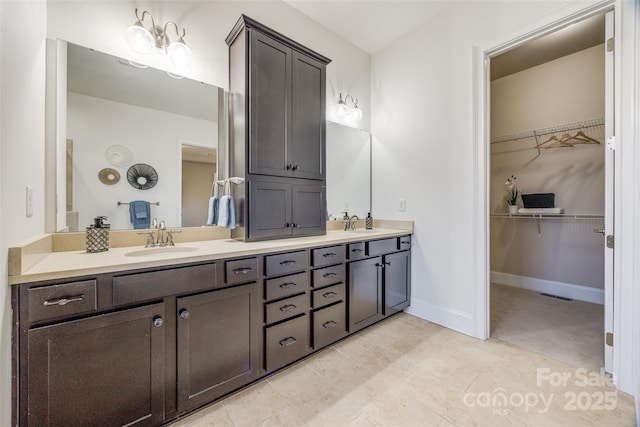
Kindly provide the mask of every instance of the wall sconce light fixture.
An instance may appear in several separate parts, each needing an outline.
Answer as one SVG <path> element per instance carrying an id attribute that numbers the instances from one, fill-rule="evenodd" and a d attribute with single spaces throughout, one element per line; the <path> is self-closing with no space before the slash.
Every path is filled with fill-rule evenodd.
<path id="1" fill-rule="evenodd" d="M 335 112 L 336 117 L 340 120 L 347 120 L 353 122 L 358 122 L 362 119 L 363 115 L 362 110 L 358 106 L 358 99 L 348 95 L 343 99 L 342 94 L 340 92 Z M 353 104 L 353 107 L 350 108 L 345 102 L 349 100 L 350 97 Z"/>
<path id="2" fill-rule="evenodd" d="M 186 33 L 184 27 L 180 35 L 177 24 L 172 21 L 167 22 L 163 27 L 156 25 L 154 18 L 147 10 L 143 11 L 141 17 L 138 16 L 138 10 L 136 7 L 135 12 L 137 21 L 125 31 L 125 38 L 131 49 L 140 54 L 150 54 L 154 47 L 162 50 L 166 53 L 173 64 L 179 67 L 186 67 L 191 63 L 192 53 L 190 49 L 185 43 L 183 39 Z M 171 42 L 167 34 L 167 28 L 172 23 L 179 38 L 175 41 Z M 151 20 L 151 27 L 147 29 L 143 26 L 143 22 L 147 14 Z"/>

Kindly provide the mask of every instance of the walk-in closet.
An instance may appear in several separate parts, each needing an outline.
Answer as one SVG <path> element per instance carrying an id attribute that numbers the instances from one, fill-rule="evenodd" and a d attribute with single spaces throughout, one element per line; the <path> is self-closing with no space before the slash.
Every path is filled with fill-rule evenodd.
<path id="1" fill-rule="evenodd" d="M 490 336 L 592 371 L 604 366 L 605 282 L 605 249 L 606 189 L 608 184 L 606 131 L 606 69 L 605 16 L 601 14 L 491 59 L 490 241 Z M 584 31 L 581 37 L 570 33 Z"/>

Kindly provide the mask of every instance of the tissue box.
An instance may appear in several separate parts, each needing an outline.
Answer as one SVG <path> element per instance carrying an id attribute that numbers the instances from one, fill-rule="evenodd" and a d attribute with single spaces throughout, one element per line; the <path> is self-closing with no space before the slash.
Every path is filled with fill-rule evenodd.
<path id="1" fill-rule="evenodd" d="M 522 194 L 521 197 L 523 202 L 524 208 L 555 208 L 555 193 L 536 193 L 534 194 Z"/>

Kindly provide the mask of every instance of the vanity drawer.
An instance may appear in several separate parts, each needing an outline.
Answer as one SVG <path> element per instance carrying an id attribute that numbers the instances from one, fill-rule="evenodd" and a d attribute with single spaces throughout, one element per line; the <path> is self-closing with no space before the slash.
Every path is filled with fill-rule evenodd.
<path id="1" fill-rule="evenodd" d="M 320 289 L 313 290 L 312 295 L 312 300 L 313 308 L 317 309 L 336 302 L 345 300 L 345 287 L 344 283 L 340 283 L 335 285 Z"/>
<path id="2" fill-rule="evenodd" d="M 119 305 L 160 298 L 167 296 L 214 288 L 216 281 L 216 264 L 205 264 L 201 265 L 179 268 L 113 277 L 113 305 Z"/>
<path id="3" fill-rule="evenodd" d="M 398 251 L 398 238 L 394 237 L 380 240 L 371 241 L 367 242 L 367 256 L 371 257 Z"/>
<path id="4" fill-rule="evenodd" d="M 283 323 L 270 327 L 266 328 L 265 336 L 266 356 L 266 370 L 270 372 L 282 367 L 303 357 L 310 351 L 310 328 L 308 315 L 304 315 Z"/>
<path id="5" fill-rule="evenodd" d="M 265 275 L 270 276 L 283 275 L 297 272 L 305 270 L 309 267 L 308 256 L 307 250 L 289 253 L 273 255 L 269 255 L 265 257 Z"/>
<path id="6" fill-rule="evenodd" d="M 313 312 L 313 344 L 314 350 L 324 347 L 344 337 L 346 333 L 346 306 L 344 302 Z"/>
<path id="7" fill-rule="evenodd" d="M 265 323 L 270 324 L 278 322 L 298 315 L 307 312 L 310 306 L 308 292 L 300 295 L 292 297 L 282 300 L 266 304 L 265 307 Z"/>
<path id="8" fill-rule="evenodd" d="M 348 245 L 348 260 L 357 260 L 366 258 L 365 247 L 365 242 L 359 242 L 357 243 L 352 243 Z"/>
<path id="9" fill-rule="evenodd" d="M 324 286 L 334 284 L 345 281 L 345 264 L 340 264 L 335 266 L 318 269 L 313 271 L 313 277 L 312 286 L 315 288 L 323 287 Z"/>
<path id="10" fill-rule="evenodd" d="M 28 316 L 29 322 L 34 322 L 95 311 L 97 309 L 96 286 L 96 280 L 82 281 L 46 286 L 28 289 Z"/>
<path id="11" fill-rule="evenodd" d="M 399 249 L 402 250 L 406 250 L 411 249 L 411 236 L 404 236 L 400 237 L 400 244 Z"/>
<path id="12" fill-rule="evenodd" d="M 314 267 L 320 267 L 335 264 L 341 263 L 345 261 L 345 247 L 342 245 L 324 248 L 316 249 L 312 250 L 312 258 Z"/>
<path id="13" fill-rule="evenodd" d="M 295 274 L 272 279 L 265 280 L 265 299 L 268 301 L 275 300 L 307 291 L 309 287 L 308 273 L 305 272 Z"/>
<path id="14" fill-rule="evenodd" d="M 225 283 L 229 285 L 254 281 L 258 278 L 258 261 L 256 257 L 251 258 L 229 261 L 225 261 Z"/>

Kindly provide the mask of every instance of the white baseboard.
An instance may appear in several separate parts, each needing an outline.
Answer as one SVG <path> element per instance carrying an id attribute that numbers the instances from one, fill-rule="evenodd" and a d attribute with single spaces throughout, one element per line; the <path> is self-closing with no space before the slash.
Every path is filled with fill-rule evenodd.
<path id="1" fill-rule="evenodd" d="M 412 299 L 409 307 L 404 312 L 445 327 L 467 335 L 473 336 L 474 326 L 473 316 L 469 313 L 464 312 L 450 308 L 437 306 L 420 300 Z"/>
<path id="2" fill-rule="evenodd" d="M 491 282 L 535 291 L 572 299 L 604 305 L 604 290 L 586 286 L 535 278 L 504 273 L 491 270 L 490 277 Z"/>

